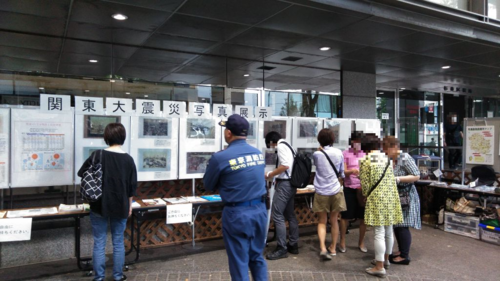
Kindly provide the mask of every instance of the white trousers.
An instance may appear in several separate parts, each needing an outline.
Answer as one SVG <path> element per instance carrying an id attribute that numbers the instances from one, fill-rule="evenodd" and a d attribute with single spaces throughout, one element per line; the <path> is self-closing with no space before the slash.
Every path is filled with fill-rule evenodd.
<path id="1" fill-rule="evenodd" d="M 393 226 L 374 226 L 374 244 L 375 256 L 375 260 L 381 262 L 385 260 L 384 254 L 388 254 L 388 255 L 392 254 L 393 245 L 394 241 L 393 236 Z"/>

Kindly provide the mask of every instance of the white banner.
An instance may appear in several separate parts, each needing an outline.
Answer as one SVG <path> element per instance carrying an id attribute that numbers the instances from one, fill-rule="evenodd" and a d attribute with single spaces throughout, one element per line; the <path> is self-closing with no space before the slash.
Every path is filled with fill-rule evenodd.
<path id="1" fill-rule="evenodd" d="M 260 120 L 271 120 L 273 115 L 272 108 L 270 107 L 255 107 L 255 118 L 259 119 Z"/>
<path id="2" fill-rule="evenodd" d="M 22 241 L 31 240 L 32 218 L 16 218 L 14 219 L 0 219 L 0 242 Z"/>
<path id="3" fill-rule="evenodd" d="M 179 118 L 186 117 L 187 113 L 186 108 L 186 104 L 185 102 L 167 101 L 163 101 L 163 113 L 164 117 L 170 117 Z"/>
<path id="4" fill-rule="evenodd" d="M 162 114 L 160 106 L 160 100 L 153 100 L 137 99 L 135 100 L 136 110 L 136 115 L 139 116 L 153 116 L 160 117 Z"/>
<path id="5" fill-rule="evenodd" d="M 103 115 L 104 113 L 103 98 L 97 97 L 91 97 L 75 96 L 75 114 L 77 115 L 84 114 L 88 114 Z"/>
<path id="6" fill-rule="evenodd" d="M 109 115 L 130 115 L 134 113 L 132 106 L 133 100 L 131 99 L 119 98 L 106 98 L 106 114 Z"/>
<path id="7" fill-rule="evenodd" d="M 166 220 L 166 224 L 187 223 L 185 222 L 191 223 L 192 221 L 192 204 L 190 203 L 188 204 L 177 204 L 167 205 L 166 209 L 167 211 Z"/>
<path id="8" fill-rule="evenodd" d="M 40 94 L 40 111 L 46 113 L 57 113 L 70 112 L 71 110 L 71 96 L 67 95 L 54 95 Z"/>
<path id="9" fill-rule="evenodd" d="M 237 105 L 235 109 L 235 114 L 237 114 L 245 118 L 254 118 L 254 107 L 252 106 L 243 106 Z"/>
<path id="10" fill-rule="evenodd" d="M 228 104 L 213 104 L 213 108 L 212 113 L 213 111 L 213 116 L 217 118 L 221 118 L 224 120 L 226 120 L 231 114 L 232 116 L 232 105 Z"/>
<path id="11" fill-rule="evenodd" d="M 209 118 L 212 116 L 210 112 L 210 104 L 206 103 L 200 103 L 190 102 L 189 105 L 189 116 L 192 117 L 196 117 Z"/>

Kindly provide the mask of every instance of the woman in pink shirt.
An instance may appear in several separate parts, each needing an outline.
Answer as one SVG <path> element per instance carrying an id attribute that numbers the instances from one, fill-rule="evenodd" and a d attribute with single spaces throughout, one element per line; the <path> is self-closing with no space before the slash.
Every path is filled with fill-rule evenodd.
<path id="1" fill-rule="evenodd" d="M 360 251 L 366 253 L 367 251 L 364 241 L 366 230 L 366 226 L 364 222 L 364 212 L 365 210 L 364 205 L 360 204 L 357 193 L 361 186 L 359 178 L 359 166 L 358 161 L 365 157 L 365 153 L 361 149 L 361 142 L 362 132 L 357 131 L 352 133 L 350 139 L 350 148 L 343 152 L 344 160 L 344 171 L 345 175 L 344 186 L 344 192 L 347 210 L 341 213 L 340 230 L 340 236 L 339 251 L 342 253 L 346 252 L 345 238 L 348 224 L 351 219 L 359 219 L 360 221 L 359 234 L 360 232 L 358 246 Z"/>

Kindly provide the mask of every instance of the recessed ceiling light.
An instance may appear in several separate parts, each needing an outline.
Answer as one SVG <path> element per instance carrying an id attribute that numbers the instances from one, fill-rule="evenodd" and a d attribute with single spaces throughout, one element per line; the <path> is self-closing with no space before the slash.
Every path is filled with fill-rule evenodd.
<path id="1" fill-rule="evenodd" d="M 88 90 L 84 90 L 85 93 L 88 93 L 90 91 Z"/>
<path id="2" fill-rule="evenodd" d="M 121 14 L 117 13 L 119 14 L 113 14 L 112 16 L 114 19 L 122 21 L 127 19 L 129 18 L 125 15 Z"/>
<path id="3" fill-rule="evenodd" d="M 114 83 L 116 81 L 112 79 L 112 80 L 109 81 L 112 83 Z"/>
<path id="4" fill-rule="evenodd" d="M 400 90 L 405 90 L 407 88 L 400 88 Z"/>
<path id="5" fill-rule="evenodd" d="M 98 61 L 99 60 L 91 59 L 88 61 L 91 63 L 97 63 Z"/>
<path id="6" fill-rule="evenodd" d="M 128 95 L 130 95 L 130 92 L 126 92 L 125 94 Z"/>
<path id="7" fill-rule="evenodd" d="M 330 47 L 321 47 L 320 50 L 323 51 L 327 51 L 331 49 Z"/>
<path id="8" fill-rule="evenodd" d="M 39 87 L 39 90 L 44 90 L 44 87 Z"/>
<path id="9" fill-rule="evenodd" d="M 249 74 L 244 74 L 243 76 L 245 77 L 249 77 L 251 75 Z"/>
<path id="10" fill-rule="evenodd" d="M 145 95 L 143 96 L 147 98 L 148 96 L 149 95 Z"/>
<path id="11" fill-rule="evenodd" d="M 442 69 L 448 69 L 452 66 L 442 66 Z"/>

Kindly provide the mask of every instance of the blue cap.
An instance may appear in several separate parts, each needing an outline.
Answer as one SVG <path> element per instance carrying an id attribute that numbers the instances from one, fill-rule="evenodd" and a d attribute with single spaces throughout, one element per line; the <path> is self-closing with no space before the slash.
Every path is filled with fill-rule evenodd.
<path id="1" fill-rule="evenodd" d="M 225 127 L 232 132 L 233 135 L 238 136 L 246 136 L 248 135 L 249 125 L 248 121 L 244 118 L 237 114 L 234 114 L 229 117 L 227 121 L 221 121 L 220 120 L 219 125 Z"/>

